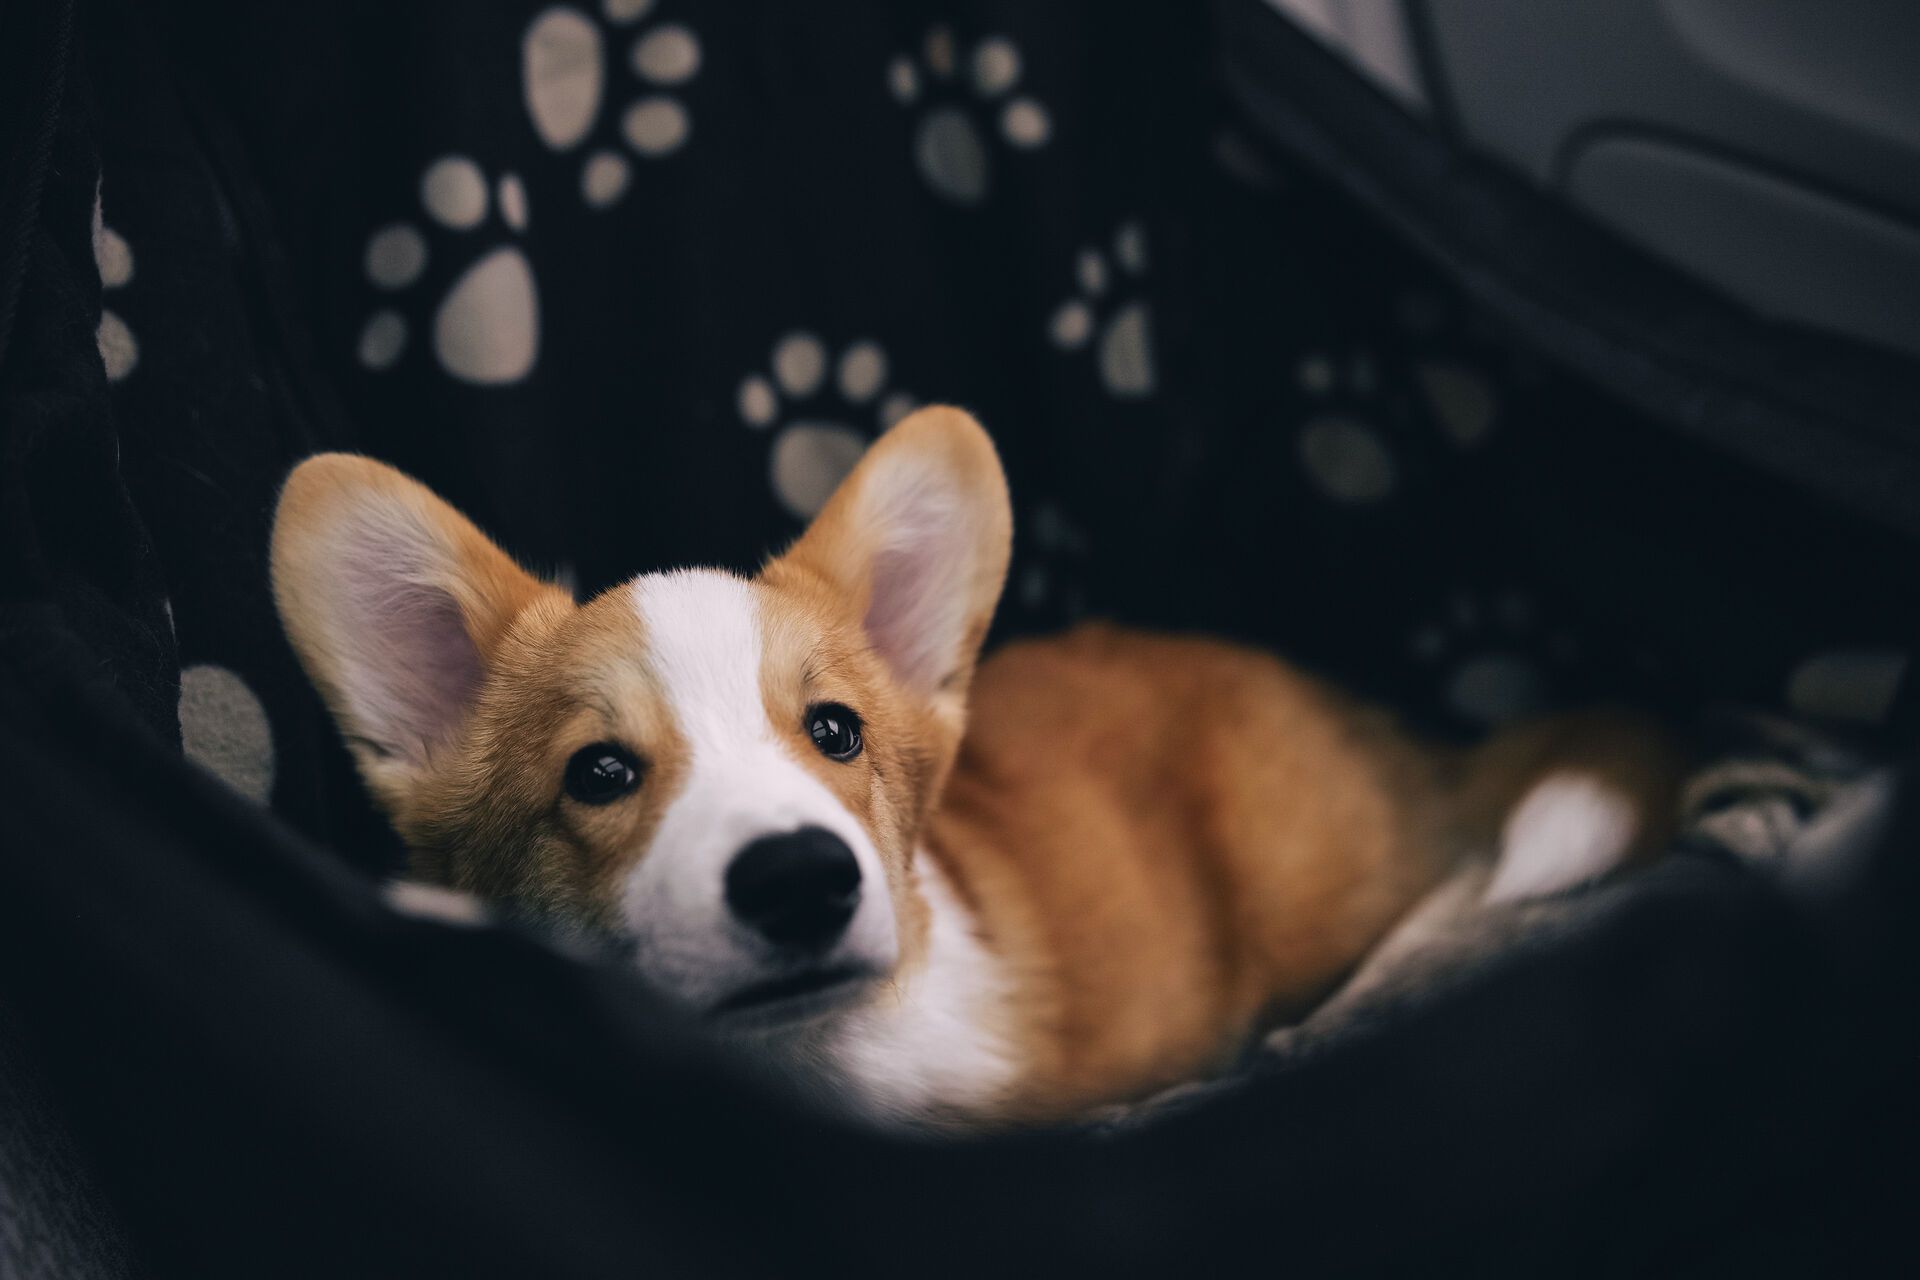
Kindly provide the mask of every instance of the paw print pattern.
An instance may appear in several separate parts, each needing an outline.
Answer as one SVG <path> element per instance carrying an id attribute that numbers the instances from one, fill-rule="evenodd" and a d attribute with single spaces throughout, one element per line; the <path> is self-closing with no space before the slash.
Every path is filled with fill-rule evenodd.
<path id="1" fill-rule="evenodd" d="M 1492 387 L 1484 377 L 1465 366 L 1448 362 L 1428 361 L 1416 366 L 1415 375 L 1427 404 L 1443 433 L 1458 449 L 1471 449 L 1482 443 L 1495 424 L 1496 402 Z"/>
<path id="2" fill-rule="evenodd" d="M 525 378 L 536 362 L 539 344 L 538 294 L 531 266 L 517 245 L 502 244 L 487 250 L 460 274 L 437 307 L 432 322 L 432 348 L 441 367 L 454 378 L 478 385 L 510 384 Z M 529 216 L 526 188 L 515 174 L 504 174 L 492 191 L 480 166 L 468 157 L 448 154 L 429 165 L 422 176 L 420 198 L 428 219 L 446 232 L 464 234 L 481 230 L 494 210 L 508 232 L 525 230 Z M 368 239 L 363 265 L 370 284 L 384 293 L 401 295 L 420 283 L 429 270 L 429 236 L 412 222 L 400 221 L 381 228 Z M 377 309 L 363 327 L 356 352 L 362 365 L 372 371 L 394 368 L 409 346 L 410 326 L 399 305 Z"/>
<path id="3" fill-rule="evenodd" d="M 772 349 L 771 376 L 755 373 L 742 380 L 736 396 L 741 419 L 754 430 L 779 426 L 769 454 L 769 474 L 774 493 L 784 507 L 800 520 L 814 516 L 865 450 L 871 434 L 851 423 L 870 415 L 877 431 L 886 429 L 916 407 L 914 397 L 900 390 L 888 391 L 889 371 L 885 352 L 877 343 L 861 339 L 846 347 L 835 364 L 825 343 L 810 332 L 795 331 L 781 338 Z M 823 395 L 829 403 L 816 404 Z"/>
<path id="4" fill-rule="evenodd" d="M 1147 269 L 1146 233 L 1138 223 L 1128 222 L 1115 233 L 1111 261 L 1119 267 L 1119 283 L 1105 255 L 1096 247 L 1083 248 L 1075 264 L 1078 293 L 1055 312 L 1048 325 L 1049 339 L 1062 350 L 1076 350 L 1094 341 L 1098 376 L 1109 395 L 1119 399 L 1138 399 L 1151 394 L 1155 386 L 1155 370 L 1152 358 L 1150 316 L 1147 302 L 1137 298 L 1117 300 L 1102 322 L 1096 310 L 1106 305 L 1108 292 L 1131 286 Z"/>
<path id="5" fill-rule="evenodd" d="M 1550 705 L 1562 669 L 1573 661 L 1577 652 L 1572 637 L 1542 628 L 1535 605 L 1518 591 L 1504 591 L 1490 599 L 1462 589 L 1454 594 L 1441 615 L 1416 627 L 1408 643 L 1415 660 L 1437 672 L 1440 697 L 1449 711 L 1474 727 L 1488 728 L 1543 711 Z"/>
<path id="6" fill-rule="evenodd" d="M 246 682 L 234 670 L 215 664 L 203 663 L 187 666 L 181 671 L 178 713 L 184 755 L 257 803 L 268 803 L 276 773 L 272 729 L 265 708 Z"/>
<path id="7" fill-rule="evenodd" d="M 134 259 L 130 244 L 118 232 L 105 225 L 101 197 L 96 193 L 92 226 L 92 246 L 103 289 L 112 292 L 125 286 L 133 279 Z M 104 307 L 96 332 L 96 341 L 109 380 L 117 382 L 129 375 L 139 362 L 139 345 L 128 325 L 113 309 Z"/>
<path id="8" fill-rule="evenodd" d="M 1326 407 L 1309 413 L 1298 434 L 1299 455 L 1306 474 L 1321 493 L 1336 503 L 1359 506 L 1377 503 L 1391 496 L 1401 484 L 1401 468 L 1374 418 L 1379 409 L 1380 375 L 1372 356 L 1355 352 L 1342 361 L 1325 352 L 1310 352 L 1299 361 L 1297 385 L 1310 401 L 1325 402 Z M 1412 371 L 1431 418 L 1452 445 L 1463 452 L 1480 446 L 1496 422 L 1497 406 L 1493 390 L 1485 378 L 1463 365 L 1437 361 L 1422 363 Z"/>
<path id="9" fill-rule="evenodd" d="M 1085 594 L 1080 583 L 1090 548 L 1089 536 L 1058 505 L 1043 503 L 1033 508 L 1026 520 L 1020 523 L 1025 543 L 1021 557 L 1024 563 L 1016 575 L 1015 596 L 1022 607 L 1037 613 L 1051 606 L 1065 622 L 1076 621 L 1086 613 Z"/>
<path id="10" fill-rule="evenodd" d="M 1324 496 L 1340 504 L 1357 505 L 1376 503 L 1390 496 L 1399 485 L 1399 466 L 1377 427 L 1355 412 L 1325 411 L 1311 413 L 1297 436 L 1300 460 L 1309 478 Z M 1296 373 L 1300 389 L 1312 400 L 1329 400 L 1340 392 L 1343 373 L 1345 377 L 1347 398 L 1363 403 L 1375 396 L 1379 378 L 1371 356 L 1353 354 L 1342 367 L 1331 355 L 1315 352 L 1303 357 Z"/>
<path id="11" fill-rule="evenodd" d="M 937 25 L 926 33 L 919 62 L 907 54 L 896 56 L 887 69 L 890 92 L 905 107 L 929 104 L 916 123 L 912 155 L 923 178 L 935 193 L 959 205 L 978 205 L 988 196 L 991 178 L 990 151 L 974 113 L 998 109 L 997 126 L 988 126 L 1012 147 L 1030 151 L 1046 145 L 1052 130 L 1051 117 L 1038 101 L 1026 95 L 1010 96 L 1023 71 L 1020 51 L 1009 38 L 994 36 L 981 40 L 963 61 L 951 28 Z M 963 95 L 969 88 L 975 101 L 962 106 L 965 98 L 934 105 L 940 95 Z"/>
<path id="12" fill-rule="evenodd" d="M 1484 443 L 1499 419 L 1497 398 L 1489 379 L 1465 364 L 1442 357 L 1420 361 L 1413 369 L 1415 383 L 1433 421 L 1444 437 L 1459 451 L 1471 451 Z M 1393 307 L 1398 324 L 1414 339 L 1417 346 L 1431 348 L 1448 325 L 1450 307 L 1446 300 L 1422 289 L 1411 290 L 1397 298 Z"/>
<path id="13" fill-rule="evenodd" d="M 681 150 L 691 135 L 690 110 L 671 90 L 689 83 L 700 71 L 703 51 L 695 33 L 682 23 L 641 23 L 655 9 L 655 0 L 603 0 L 601 12 L 610 30 L 575 7 L 557 6 L 541 12 L 527 28 L 522 45 L 523 87 L 528 114 L 541 141 L 553 151 L 566 152 L 584 143 L 598 122 L 606 87 L 605 45 L 614 40 L 626 45 L 621 61 L 648 91 L 628 104 L 619 118 L 619 131 L 630 151 L 644 158 L 659 159 Z M 594 209 L 609 208 L 623 197 L 631 178 L 629 162 L 618 149 L 602 146 L 589 152 L 581 168 L 580 189 L 585 204 Z M 633 28 L 631 43 L 627 45 L 624 28 Z"/>
<path id="14" fill-rule="evenodd" d="M 1909 653 L 1901 647 L 1832 648 L 1812 655 L 1793 669 L 1784 688 L 1784 701 L 1797 715 L 1822 720 L 1863 725 L 1881 724 L 1889 717 L 1909 670 Z"/>

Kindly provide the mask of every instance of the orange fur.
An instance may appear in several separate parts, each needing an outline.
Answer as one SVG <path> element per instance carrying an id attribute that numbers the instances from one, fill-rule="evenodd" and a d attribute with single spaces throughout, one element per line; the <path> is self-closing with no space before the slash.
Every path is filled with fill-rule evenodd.
<path id="1" fill-rule="evenodd" d="M 1135 1096 L 1222 1066 L 1264 1025 L 1297 1017 L 1330 991 L 1390 926 L 1465 857 L 1491 851 L 1500 819 L 1526 786 L 1557 767 L 1590 769 L 1655 815 L 1670 809 L 1673 771 L 1657 730 L 1623 716 L 1578 717 L 1510 730 L 1470 753 L 1419 743 L 1390 722 L 1262 653 L 1213 641 L 1086 626 L 1062 637 L 1012 644 L 984 664 L 977 680 L 968 737 L 926 843 L 976 906 L 992 947 L 1019 971 L 1021 1037 L 1033 1056 L 1015 1114 L 1048 1118 Z M 1636 845 L 1655 849 L 1664 828 L 1649 821 Z"/>

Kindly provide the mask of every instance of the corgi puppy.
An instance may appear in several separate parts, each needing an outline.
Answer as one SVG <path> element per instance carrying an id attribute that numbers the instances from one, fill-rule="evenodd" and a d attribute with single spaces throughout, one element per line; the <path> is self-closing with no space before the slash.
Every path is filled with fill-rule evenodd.
<path id="1" fill-rule="evenodd" d="M 525 571 L 429 489 L 381 463 L 344 453 L 313 456 L 294 469 L 279 502 L 271 546 L 273 593 L 290 642 L 336 720 L 367 784 L 411 851 L 413 877 L 480 896 L 614 949 L 643 980 L 717 1031 L 749 1043 L 822 1096 L 876 1119 L 953 1128 L 1068 1119 L 1228 1066 L 1252 1035 L 1312 1009 L 1410 908 L 1462 866 L 1497 852 L 1489 897 L 1545 894 L 1606 873 L 1659 846 L 1677 777 L 1660 736 L 1626 716 L 1594 715 L 1519 728 L 1470 751 L 1431 746 L 1266 653 L 1213 641 L 1089 625 L 1054 638 L 1013 642 L 976 666 L 1006 576 L 1012 531 L 1008 489 L 990 438 L 963 410 L 930 406 L 878 438 L 801 538 L 750 579 L 711 569 L 645 574 L 583 603 Z"/>

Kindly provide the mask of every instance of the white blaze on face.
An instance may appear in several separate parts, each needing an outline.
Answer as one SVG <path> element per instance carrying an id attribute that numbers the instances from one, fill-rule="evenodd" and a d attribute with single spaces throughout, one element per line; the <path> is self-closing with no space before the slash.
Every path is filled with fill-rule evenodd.
<path id="1" fill-rule="evenodd" d="M 622 907 L 642 973 L 664 992 L 703 1009 L 746 985 L 776 977 L 793 966 L 730 913 L 724 898 L 724 873 L 734 857 L 755 839 L 817 825 L 841 837 L 854 852 L 862 875 L 860 904 L 844 935 L 821 964 L 855 964 L 885 974 L 897 960 L 896 927 L 882 863 L 863 827 L 833 794 L 792 757 L 769 719 L 761 693 L 762 627 L 754 587 L 723 571 L 699 570 L 639 577 L 629 588 L 642 623 L 646 664 L 658 681 L 690 753 L 686 785 L 669 804 L 654 839 L 624 886 Z"/>

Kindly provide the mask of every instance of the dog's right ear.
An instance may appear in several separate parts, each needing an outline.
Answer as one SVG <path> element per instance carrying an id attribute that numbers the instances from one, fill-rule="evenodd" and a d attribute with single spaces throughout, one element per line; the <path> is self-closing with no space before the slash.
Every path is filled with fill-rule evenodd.
<path id="1" fill-rule="evenodd" d="M 454 508 L 405 474 L 372 459 L 339 453 L 313 456 L 294 469 L 281 494 L 272 535 L 271 564 L 274 598 L 292 647 L 332 713 L 373 792 L 390 807 L 400 805 L 435 750 L 456 730 L 472 706 L 490 660 L 516 618 L 537 602 L 563 609 L 570 603 L 563 592 L 525 572 Z"/>
<path id="2" fill-rule="evenodd" d="M 1007 483 L 992 440 L 972 416 L 956 407 L 933 405 L 915 410 L 874 442 L 799 540 L 763 572 L 770 576 L 794 575 L 830 585 L 861 622 L 869 643 L 904 688 L 931 701 L 958 741 L 967 686 L 1003 587 L 1009 561 L 1012 527 Z"/>

